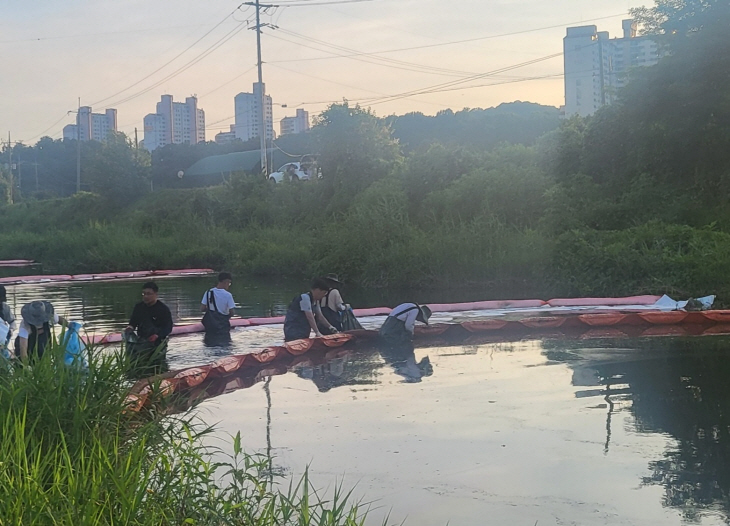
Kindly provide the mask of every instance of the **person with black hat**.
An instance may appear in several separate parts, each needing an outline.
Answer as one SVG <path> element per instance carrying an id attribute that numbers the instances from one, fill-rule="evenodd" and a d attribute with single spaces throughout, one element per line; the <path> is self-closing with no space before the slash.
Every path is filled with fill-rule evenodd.
<path id="1" fill-rule="evenodd" d="M 405 343 L 411 342 L 413 338 L 416 320 L 427 325 L 432 312 L 429 307 L 425 305 L 419 305 L 415 303 L 404 303 L 394 308 L 389 315 L 380 330 L 380 338 L 387 344 L 396 346 Z"/>
<path id="2" fill-rule="evenodd" d="M 59 323 L 68 324 L 64 318 L 56 314 L 52 304 L 47 301 L 34 301 L 25 305 L 21 309 L 21 315 L 22 319 L 15 342 L 15 353 L 20 359 L 25 361 L 31 356 L 38 359 L 43 355 L 45 348 L 49 342 L 52 326 Z"/>
<path id="3" fill-rule="evenodd" d="M 336 274 L 329 274 L 323 278 L 328 284 L 330 288 L 326 295 L 318 301 L 322 314 L 329 324 L 339 331 L 343 331 L 342 322 L 342 314 L 347 308 L 337 287 L 343 285 Z M 323 330 L 327 327 L 321 326 Z"/>
<path id="4" fill-rule="evenodd" d="M 319 302 L 330 290 L 330 284 L 322 278 L 315 278 L 311 284 L 310 291 L 296 296 L 288 306 L 284 324 L 285 341 L 308 338 L 313 330 L 317 338 L 322 336 L 318 324 L 324 326 L 329 334 L 338 332 L 336 328 L 330 324 L 322 314 Z"/>

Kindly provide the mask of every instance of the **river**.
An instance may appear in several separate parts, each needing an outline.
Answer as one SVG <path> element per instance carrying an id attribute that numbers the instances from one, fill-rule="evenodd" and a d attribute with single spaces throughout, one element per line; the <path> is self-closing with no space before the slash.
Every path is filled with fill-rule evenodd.
<path id="1" fill-rule="evenodd" d="M 638 525 L 727 524 L 730 520 L 730 338 L 729 337 L 635 338 L 595 340 L 540 338 L 501 342 L 472 341 L 455 344 L 435 341 L 415 349 L 415 360 L 408 367 L 368 345 L 332 350 L 329 354 L 304 355 L 273 375 L 250 381 L 233 379 L 197 407 L 204 421 L 217 425 L 221 441 L 240 431 L 246 450 L 270 455 L 276 472 L 297 478 L 307 467 L 316 487 L 331 490 L 338 481 L 371 504 L 370 524 L 379 524 L 388 513 L 392 522 L 419 525 Z M 10 301 L 17 315 L 22 304 L 33 299 L 47 299 L 71 319 L 83 319 L 88 330 L 98 332 L 120 331 L 140 293 L 141 281 L 8 286 Z M 209 363 L 219 357 L 282 342 L 281 325 L 235 329 L 230 345 L 206 346 L 200 333 L 176 337 L 170 343 L 169 361 L 172 368 Z M 244 316 L 281 315 L 292 297 L 306 288 L 306 283 L 235 283 L 232 290 Z M 199 321 L 199 303 L 211 277 L 159 280 L 161 295 L 178 322 Z M 347 290 L 343 296 L 356 307 L 390 305 L 407 300 L 444 302 L 490 299 L 479 291 L 382 292 Z"/>

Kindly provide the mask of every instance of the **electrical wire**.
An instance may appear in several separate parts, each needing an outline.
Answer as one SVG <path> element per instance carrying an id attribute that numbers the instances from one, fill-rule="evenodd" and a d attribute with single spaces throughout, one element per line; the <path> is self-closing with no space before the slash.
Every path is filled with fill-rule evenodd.
<path id="1" fill-rule="evenodd" d="M 112 95 L 95 102 L 90 105 L 92 106 L 96 106 L 109 100 L 112 99 L 138 85 L 156 74 L 176 60 L 187 52 L 213 32 L 235 14 L 244 4 L 242 4 L 222 19 L 203 35 L 174 57 L 147 75 L 130 85 Z"/>
<path id="2" fill-rule="evenodd" d="M 200 54 L 185 64 L 162 79 L 147 87 L 135 93 L 124 98 L 109 104 L 111 106 L 118 106 L 141 96 L 154 89 L 187 70 L 202 60 L 222 46 L 239 33 L 246 28 L 246 21 L 240 23 L 233 29 L 216 42 L 210 46 Z"/>
<path id="3" fill-rule="evenodd" d="M 229 84 L 242 77 L 257 67 L 257 65 L 255 65 L 233 78 L 203 95 L 199 96 L 199 100 L 215 92 Z"/>
<path id="4" fill-rule="evenodd" d="M 36 139 L 44 136 L 48 131 L 52 129 L 59 124 L 65 119 L 69 117 L 68 116 L 69 112 L 66 112 L 63 117 L 62 117 L 55 122 L 43 131 L 27 140 L 28 143 Z"/>
<path id="5" fill-rule="evenodd" d="M 415 50 L 459 44 L 518 35 L 532 32 L 536 32 L 551 29 L 562 28 L 576 24 L 585 24 L 586 22 L 597 21 L 626 15 L 626 13 L 613 15 L 575 22 L 570 22 L 562 24 L 498 34 L 446 42 L 386 50 L 370 52 L 357 52 L 351 56 L 370 55 L 377 55 L 381 54 Z M 313 58 L 294 59 L 275 61 L 268 61 L 269 64 L 276 62 L 292 62 L 330 59 L 335 57 L 311 57 Z M 342 55 L 342 58 L 350 57 Z"/>
<path id="6" fill-rule="evenodd" d="M 89 38 L 99 36 L 107 37 L 111 35 L 133 34 L 154 31 L 158 32 L 161 31 L 177 29 L 183 29 L 193 27 L 201 27 L 200 23 L 195 25 L 171 26 L 159 28 L 152 28 L 121 31 L 97 33 L 70 35 L 62 35 L 46 37 L 40 37 L 9 40 L 0 40 L 0 44 L 10 43 L 33 42 L 51 40 L 71 39 L 78 38 Z"/>
<path id="7" fill-rule="evenodd" d="M 388 67 L 398 70 L 452 77 L 459 77 L 463 78 L 474 74 L 465 72 L 457 73 L 446 73 L 435 71 L 426 66 L 404 63 L 398 64 L 392 59 L 387 59 L 383 60 L 379 57 L 370 57 L 356 56 L 352 57 L 335 53 L 336 52 L 316 48 L 306 43 L 291 40 L 280 36 L 275 33 L 267 33 L 270 37 L 294 44 L 300 47 L 305 47 L 329 53 L 344 58 L 351 58 L 356 61 Z M 267 62 L 267 64 L 274 64 L 274 62 Z M 297 36 L 301 39 L 306 38 Z"/>

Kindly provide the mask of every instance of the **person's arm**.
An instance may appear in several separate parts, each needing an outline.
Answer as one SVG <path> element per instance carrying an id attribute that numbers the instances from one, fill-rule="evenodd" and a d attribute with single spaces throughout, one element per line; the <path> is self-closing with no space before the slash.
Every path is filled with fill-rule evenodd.
<path id="1" fill-rule="evenodd" d="M 330 333 L 338 332 L 336 328 L 330 324 L 329 320 L 323 315 L 320 307 L 318 304 L 313 308 L 314 316 L 315 320 L 320 326 L 327 327 Z"/>
<path id="2" fill-rule="evenodd" d="M 139 326 L 140 322 L 140 314 L 139 310 L 138 305 L 135 305 L 131 316 L 128 325 L 125 330 L 128 331 L 133 331 Z"/>
<path id="3" fill-rule="evenodd" d="M 230 295 L 230 292 L 227 296 L 228 304 L 227 303 L 228 311 L 228 316 L 232 318 L 235 314 L 235 307 L 236 309 L 235 301 L 231 293 Z"/>
<path id="4" fill-rule="evenodd" d="M 161 318 L 160 322 L 161 322 L 158 332 L 159 339 L 162 340 L 166 338 L 171 334 L 173 327 L 173 322 L 171 312 L 165 304 L 164 309 L 164 314 Z"/>
<path id="5" fill-rule="evenodd" d="M 338 289 L 334 289 L 330 291 L 331 301 L 335 308 L 333 310 L 337 311 L 341 311 L 346 309 L 343 299 Z"/>
<path id="6" fill-rule="evenodd" d="M 208 300 L 208 295 L 209 291 L 207 291 L 204 295 L 201 301 L 201 312 L 206 312 L 208 309 L 208 304 L 207 306 Z"/>
<path id="7" fill-rule="evenodd" d="M 18 333 L 18 349 L 17 349 L 20 359 L 27 362 L 28 356 L 28 347 L 29 327 L 26 325 L 25 321 L 21 321 Z"/>
<path id="8" fill-rule="evenodd" d="M 308 321 L 311 328 L 314 332 L 315 333 L 315 337 L 321 337 L 322 335 L 319 329 L 315 320 L 315 315 L 310 311 L 304 311 L 304 313 Z M 325 323 L 327 323 L 326 321 L 325 319 Z"/>
<path id="9" fill-rule="evenodd" d="M 28 340 L 29 339 L 20 337 L 18 338 L 19 346 L 19 351 L 20 359 L 24 361 L 27 361 L 28 357 Z"/>
<path id="10" fill-rule="evenodd" d="M 415 325 L 418 314 L 418 309 L 414 309 L 406 312 L 406 317 L 404 321 L 406 329 L 412 334 L 414 334 Z"/>

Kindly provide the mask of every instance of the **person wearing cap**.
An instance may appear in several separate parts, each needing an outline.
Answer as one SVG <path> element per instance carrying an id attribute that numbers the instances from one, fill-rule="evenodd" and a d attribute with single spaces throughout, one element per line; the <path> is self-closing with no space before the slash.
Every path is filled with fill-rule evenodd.
<path id="1" fill-rule="evenodd" d="M 22 319 L 15 342 L 15 355 L 25 362 L 31 356 L 35 358 L 41 358 L 48 343 L 53 325 L 61 323 L 68 324 L 64 318 L 56 314 L 52 304 L 47 301 L 34 301 L 25 305 L 21 309 L 21 315 Z"/>
<path id="2" fill-rule="evenodd" d="M 380 337 L 386 344 L 393 345 L 399 345 L 412 341 L 414 335 L 415 323 L 419 321 L 427 325 L 432 312 L 429 307 L 425 305 L 419 305 L 415 303 L 404 303 L 394 308 L 389 315 L 380 330 Z"/>
<path id="3" fill-rule="evenodd" d="M 134 308 L 128 325 L 124 332 L 130 332 L 137 331 L 137 335 L 140 340 L 146 340 L 153 343 L 160 344 L 171 334 L 173 327 L 172 315 L 169 308 L 162 302 L 158 300 L 158 293 L 159 289 L 156 283 L 150 281 L 143 284 L 142 289 L 142 301 L 136 304 Z"/>
<path id="4" fill-rule="evenodd" d="M 229 290 L 232 283 L 232 275 L 227 272 L 221 272 L 218 276 L 218 281 L 216 286 L 208 290 L 204 295 L 201 301 L 201 311 L 205 313 L 203 320 L 206 332 L 225 333 L 231 330 L 230 321 L 230 317 L 234 314 L 235 302 L 233 297 Z"/>
<path id="5" fill-rule="evenodd" d="M 0 347 L 7 346 L 11 339 L 12 333 L 16 328 L 16 321 L 12 310 L 7 302 L 7 292 L 4 286 L 0 285 L 0 319 L 4 320 L 8 325 L 9 329 L 5 341 L 0 341 Z"/>
<path id="6" fill-rule="evenodd" d="M 337 274 L 329 274 L 323 278 L 331 288 L 327 293 L 318 303 L 320 307 L 322 314 L 329 324 L 339 331 L 342 331 L 342 314 L 347 308 L 337 287 L 342 284 L 339 280 Z"/>
<path id="7" fill-rule="evenodd" d="M 285 342 L 309 337 L 312 330 L 317 338 L 322 336 L 318 324 L 324 327 L 330 333 L 338 332 L 336 328 L 329 323 L 322 313 L 318 302 L 330 291 L 330 284 L 322 278 L 315 278 L 311 284 L 310 291 L 297 296 L 292 300 L 287 310 L 284 325 Z"/>

